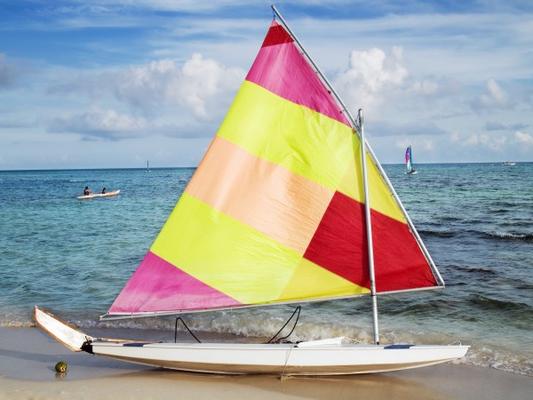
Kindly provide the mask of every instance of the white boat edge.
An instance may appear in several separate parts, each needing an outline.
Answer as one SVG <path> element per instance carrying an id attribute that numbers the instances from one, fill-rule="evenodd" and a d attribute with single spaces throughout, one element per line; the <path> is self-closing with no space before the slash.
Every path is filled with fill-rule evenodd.
<path id="1" fill-rule="evenodd" d="M 96 198 L 109 197 L 118 196 L 116 195 L 120 194 L 120 190 L 121 189 L 105 193 L 94 193 L 87 195 L 85 195 L 77 196 L 77 199 L 82 200 L 86 200 Z"/>
<path id="2" fill-rule="evenodd" d="M 35 306 L 33 316 L 37 326 L 60 343 L 71 350 L 77 352 L 81 351 L 82 344 L 95 338 L 78 331 L 75 327 L 68 323 L 61 320 L 50 312 L 41 309 Z"/>
<path id="3" fill-rule="evenodd" d="M 92 354 L 105 356 L 133 363 L 184 371 L 219 374 L 262 374 L 285 375 L 346 375 L 388 372 L 415 368 L 439 364 L 463 357 L 467 352 L 470 346 L 460 345 L 368 345 L 345 343 L 339 338 L 288 344 L 199 343 L 162 343 L 130 341 L 122 339 L 109 339 L 95 338 L 81 332 L 52 314 L 35 306 L 34 315 L 37 326 L 61 343 L 73 351 L 85 351 Z"/>

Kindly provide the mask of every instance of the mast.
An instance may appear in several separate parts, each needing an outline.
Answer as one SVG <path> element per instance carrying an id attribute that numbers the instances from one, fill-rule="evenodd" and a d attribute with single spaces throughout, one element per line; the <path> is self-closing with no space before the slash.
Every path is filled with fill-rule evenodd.
<path id="1" fill-rule="evenodd" d="M 277 16 L 284 27 L 292 37 L 315 70 L 318 75 L 329 89 L 343 110 L 354 130 L 354 133 L 359 132 L 361 144 L 362 160 L 362 168 L 364 184 L 365 200 L 365 211 L 366 231 L 368 250 L 369 273 L 371 286 L 371 291 L 373 314 L 373 320 L 374 340 L 375 344 L 379 344 L 379 333 L 378 318 L 377 301 L 375 281 L 372 235 L 370 207 L 369 200 L 369 193 L 367 180 L 366 159 L 366 150 L 367 146 L 364 136 L 362 110 L 359 110 L 359 121 L 357 123 L 342 100 L 326 77 L 321 71 L 305 49 L 299 40 L 291 30 L 282 16 L 274 5 L 270 5 L 276 17 Z M 387 179 L 386 181 L 390 187 L 390 183 Z M 369 152 L 373 155 L 369 147 Z"/>
<path id="2" fill-rule="evenodd" d="M 358 114 L 359 131 L 361 139 L 361 158 L 365 204 L 365 220 L 367 244 L 369 276 L 370 280 L 372 304 L 374 340 L 375 344 L 379 344 L 378 308 L 377 303 L 374 262 L 373 247 L 372 226 L 371 219 L 370 196 L 367 176 L 366 153 L 366 143 L 364 135 L 364 122 L 362 109 L 359 109 Z"/>

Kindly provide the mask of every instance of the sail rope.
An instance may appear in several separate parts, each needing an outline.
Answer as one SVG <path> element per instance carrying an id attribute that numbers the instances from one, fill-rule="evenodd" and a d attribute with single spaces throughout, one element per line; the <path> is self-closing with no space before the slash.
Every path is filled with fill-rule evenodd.
<path id="1" fill-rule="evenodd" d="M 287 377 L 285 374 L 285 372 L 287 365 L 289 361 L 290 355 L 292 351 L 293 348 L 297 347 L 297 344 L 295 344 L 289 348 L 287 352 L 286 357 L 283 368 L 280 375 L 281 379 L 283 379 Z"/>
<path id="2" fill-rule="evenodd" d="M 291 336 L 294 331 L 299 320 L 301 310 L 301 306 L 297 306 L 294 310 L 292 314 L 285 323 L 278 331 L 270 340 L 265 343 L 269 344 L 274 342 L 274 341 L 283 330 L 289 323 L 293 318 L 296 314 L 296 318 L 294 324 L 292 328 L 288 334 L 276 340 L 275 343 L 280 343 L 281 341 L 286 339 Z"/>
<path id="3" fill-rule="evenodd" d="M 291 336 L 294 331 L 299 320 L 300 315 L 301 311 L 301 306 L 297 306 L 294 310 L 290 317 L 289 317 L 285 323 L 270 340 L 265 343 L 269 344 L 273 342 L 295 316 L 296 314 L 296 318 L 292 327 L 292 328 L 288 334 L 284 336 L 277 339 L 274 343 L 279 343 L 284 340 Z M 181 322 L 182 324 L 188 332 L 198 343 L 202 343 L 200 339 L 196 336 L 183 319 L 182 317 L 177 317 L 175 321 L 174 338 L 174 343 L 177 343 L 177 338 L 178 322 Z"/>
<path id="4" fill-rule="evenodd" d="M 189 333 L 198 343 L 202 343 L 198 338 L 187 325 L 184 320 L 180 317 L 177 317 L 175 321 L 174 341 L 175 344 L 177 341 L 177 333 L 178 321 L 181 321 L 183 325 Z"/>

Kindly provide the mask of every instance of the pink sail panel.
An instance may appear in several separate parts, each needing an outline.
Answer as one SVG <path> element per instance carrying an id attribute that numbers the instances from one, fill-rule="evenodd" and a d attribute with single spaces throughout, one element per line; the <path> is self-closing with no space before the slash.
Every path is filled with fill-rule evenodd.
<path id="1" fill-rule="evenodd" d="M 149 251 L 125 287 L 109 309 L 109 314 L 116 314 L 150 312 L 159 312 L 181 310 L 188 310 L 218 308 L 237 306 L 241 304 L 232 298 L 205 284 Z"/>
<path id="2" fill-rule="evenodd" d="M 298 104 L 309 108 L 345 124 L 351 126 L 331 95 L 327 90 L 309 64 L 301 54 L 284 28 L 274 21 L 269 30 L 257 57 L 248 74 L 246 80 L 257 84 L 279 96 Z"/>

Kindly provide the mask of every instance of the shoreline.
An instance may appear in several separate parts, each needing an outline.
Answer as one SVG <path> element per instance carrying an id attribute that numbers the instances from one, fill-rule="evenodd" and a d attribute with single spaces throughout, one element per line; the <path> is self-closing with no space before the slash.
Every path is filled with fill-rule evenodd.
<path id="1" fill-rule="evenodd" d="M 131 364 L 83 353 L 73 353 L 35 328 L 0 328 L 0 399 L 15 399 L 37 398 L 41 399 L 96 398 L 155 398 L 162 399 L 191 396 L 198 398 L 234 399 L 246 397 L 251 400 L 308 398 L 313 399 L 350 399 L 361 396 L 378 400 L 403 399 L 463 399 L 482 398 L 491 400 L 502 399 L 510 400 L 527 398 L 533 391 L 533 378 L 488 368 L 465 365 L 448 364 L 385 374 L 361 375 L 331 377 L 287 377 L 250 375 L 238 376 L 211 375 L 164 370 Z M 60 360 L 66 360 L 70 368 L 64 377 L 56 376 L 53 365 Z"/>

